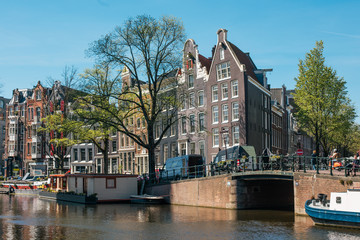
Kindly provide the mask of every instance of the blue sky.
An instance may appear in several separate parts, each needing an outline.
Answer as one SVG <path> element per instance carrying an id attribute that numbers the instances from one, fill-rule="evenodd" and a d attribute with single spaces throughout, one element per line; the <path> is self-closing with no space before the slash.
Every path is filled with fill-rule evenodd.
<path id="1" fill-rule="evenodd" d="M 298 74 L 298 59 L 304 59 L 305 53 L 314 47 L 316 41 L 324 40 L 326 64 L 334 68 L 338 74 L 346 80 L 349 94 L 358 111 L 360 102 L 358 71 L 360 64 L 360 13 L 360 1 L 352 0 L 336 1 L 332 0 L 272 1 L 246 1 L 238 0 L 216 1 L 188 1 L 150 0 L 146 1 L 84 0 L 60 0 L 56 1 L 40 0 L 0 1 L 0 82 L 3 86 L 0 95 L 10 97 L 14 88 L 30 88 L 40 81 L 44 83 L 48 77 L 60 79 L 65 65 L 73 65 L 81 71 L 93 65 L 93 59 L 86 58 L 85 52 L 90 43 L 113 30 L 115 26 L 122 25 L 127 18 L 142 14 L 148 14 L 152 16 L 172 15 L 182 19 L 187 33 L 187 37 L 195 40 L 202 55 L 209 57 L 213 46 L 216 42 L 216 31 L 220 28 L 228 29 L 228 40 L 250 55 L 258 68 L 273 68 L 273 72 L 267 76 L 272 87 L 281 87 L 283 83 L 290 89 L 295 87 L 294 79 Z"/>

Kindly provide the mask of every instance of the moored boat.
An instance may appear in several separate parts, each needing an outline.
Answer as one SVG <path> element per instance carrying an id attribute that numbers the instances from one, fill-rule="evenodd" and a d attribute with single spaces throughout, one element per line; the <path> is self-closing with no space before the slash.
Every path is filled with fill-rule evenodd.
<path id="1" fill-rule="evenodd" d="M 319 194 L 317 199 L 307 200 L 305 204 L 305 210 L 307 214 L 311 217 L 316 225 L 320 225 L 341 227 L 360 228 L 360 189 L 348 189 L 347 192 L 332 192 L 330 196 L 330 200 L 327 200 L 327 195 L 323 194 Z"/>
<path id="2" fill-rule="evenodd" d="M 165 202 L 164 197 L 162 196 L 157 196 L 144 194 L 142 195 L 131 195 L 130 197 L 130 201 L 131 203 L 144 204 L 160 204 Z"/>

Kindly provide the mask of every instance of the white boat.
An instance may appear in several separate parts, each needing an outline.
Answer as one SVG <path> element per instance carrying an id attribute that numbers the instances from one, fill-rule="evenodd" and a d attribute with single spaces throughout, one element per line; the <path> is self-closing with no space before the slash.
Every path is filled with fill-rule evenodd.
<path id="1" fill-rule="evenodd" d="M 347 192 L 332 192 L 330 196 L 330 200 L 327 200 L 327 195 L 323 194 L 319 194 L 318 199 L 314 199 L 306 201 L 305 206 L 305 210 L 308 215 L 312 218 L 316 225 L 322 225 L 342 227 L 360 228 L 360 189 L 348 189 Z"/>
<path id="2" fill-rule="evenodd" d="M 131 195 L 130 198 L 131 203 L 146 204 L 160 204 L 165 202 L 164 197 L 162 196 L 157 196 L 145 194 L 141 195 Z"/>

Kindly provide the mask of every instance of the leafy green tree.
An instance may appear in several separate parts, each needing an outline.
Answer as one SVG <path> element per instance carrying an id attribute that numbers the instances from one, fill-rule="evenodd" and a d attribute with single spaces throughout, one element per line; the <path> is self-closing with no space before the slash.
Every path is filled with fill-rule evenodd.
<path id="1" fill-rule="evenodd" d="M 64 164 L 65 160 L 70 154 L 73 145 L 80 143 L 78 139 L 76 139 L 77 129 L 79 129 L 80 126 L 78 122 L 70 119 L 69 117 L 64 118 L 62 114 L 58 113 L 53 114 L 49 115 L 42 119 L 43 123 L 41 127 L 38 130 L 38 132 L 43 133 L 47 133 L 50 135 L 48 141 L 46 141 L 47 146 L 46 150 L 48 151 L 47 154 L 49 157 L 55 161 L 55 168 L 60 169 L 64 169 Z"/>
<path id="2" fill-rule="evenodd" d="M 108 64 L 100 64 L 102 65 L 97 65 L 92 69 L 86 69 L 84 73 L 80 75 L 80 78 L 83 83 L 81 90 L 87 94 L 78 98 L 77 101 L 79 105 L 74 111 L 79 118 L 78 124 L 83 125 L 78 130 L 78 135 L 81 140 L 86 141 L 90 141 L 95 144 L 97 148 L 101 151 L 104 157 L 103 171 L 106 175 L 108 173 L 109 159 L 108 157 L 110 136 L 115 129 L 111 124 L 113 118 L 117 116 L 112 115 L 117 113 L 117 99 L 113 97 L 116 96 L 120 93 L 120 73 L 114 76 L 112 75 L 111 66 Z"/>
<path id="3" fill-rule="evenodd" d="M 123 87 L 119 101 L 117 112 L 111 112 L 110 114 L 116 117 L 108 122 L 119 131 L 127 135 L 139 145 L 147 149 L 149 162 L 149 174 L 154 177 L 155 169 L 155 150 L 162 138 L 176 120 L 176 104 L 169 106 L 175 102 L 175 94 L 163 94 L 166 88 L 177 83 L 175 77 L 168 75 L 175 72 L 182 62 L 181 52 L 185 38 L 185 33 L 183 25 L 181 21 L 174 17 L 164 17 L 157 19 L 144 15 L 135 17 L 128 19 L 122 27 L 116 27 L 114 31 L 95 41 L 89 51 L 89 55 L 98 57 L 98 60 L 115 64 L 121 69 L 126 69 L 131 76 L 131 80 L 128 85 Z M 136 134 L 127 126 L 127 122 L 130 116 L 139 115 L 144 119 L 146 126 L 146 137 L 140 136 Z M 158 138 L 155 137 L 156 125 L 161 121 L 164 125 L 159 131 Z M 167 109 L 173 109 L 165 114 L 162 111 Z M 111 108 L 105 110 L 110 112 Z"/>
<path id="4" fill-rule="evenodd" d="M 343 78 L 338 77 L 335 70 L 325 65 L 325 58 L 323 55 L 323 41 L 316 42 L 316 47 L 306 54 L 305 60 L 299 60 L 299 75 L 296 79 L 296 85 L 294 97 L 297 108 L 296 117 L 302 129 L 315 139 L 317 153 L 321 146 L 326 156 L 331 148 L 336 144 L 336 139 L 340 139 L 339 136 L 344 134 L 342 132 L 352 125 L 355 117 L 355 112 L 347 96 L 346 83 Z"/>

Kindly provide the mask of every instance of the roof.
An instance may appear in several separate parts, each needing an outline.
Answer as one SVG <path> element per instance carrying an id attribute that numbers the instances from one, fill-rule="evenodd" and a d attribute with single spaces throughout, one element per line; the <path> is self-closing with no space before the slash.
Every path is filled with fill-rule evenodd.
<path id="1" fill-rule="evenodd" d="M 246 71 L 247 75 L 251 76 L 254 80 L 259 81 L 254 72 L 254 70 L 258 70 L 248 54 L 246 54 L 233 44 L 231 42 L 227 41 L 237 57 L 240 62 L 240 63 L 245 64 L 246 68 Z"/>
<path id="2" fill-rule="evenodd" d="M 281 103 L 282 93 L 282 88 L 274 88 L 270 89 L 270 90 L 272 94 L 271 97 L 272 100 L 276 100 L 279 103 Z"/>
<path id="3" fill-rule="evenodd" d="M 198 54 L 198 57 L 200 62 L 202 66 L 206 67 L 207 72 L 209 73 L 211 64 L 211 60 L 207 58 L 200 54 Z"/>
<path id="4" fill-rule="evenodd" d="M 240 148 L 242 148 L 244 151 L 245 155 L 247 155 L 247 157 L 256 157 L 256 155 L 255 148 L 252 146 L 240 146 Z M 240 151 L 242 150 L 240 150 L 239 153 L 242 154 Z"/>

